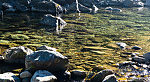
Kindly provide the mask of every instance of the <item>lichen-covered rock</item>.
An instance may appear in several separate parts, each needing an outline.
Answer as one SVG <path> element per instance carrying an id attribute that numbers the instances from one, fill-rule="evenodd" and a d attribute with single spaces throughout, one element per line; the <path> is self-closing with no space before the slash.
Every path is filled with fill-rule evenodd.
<path id="1" fill-rule="evenodd" d="M 16 76 L 14 76 L 16 75 L 10 72 L 9 72 L 7 73 L 0 74 L 0 82 L 21 82 L 19 78 Z"/>
<path id="2" fill-rule="evenodd" d="M 113 71 L 111 70 L 106 69 L 108 70 L 103 70 L 97 73 L 90 81 L 91 82 L 102 82 L 106 76 L 113 74 Z"/>
<path id="3" fill-rule="evenodd" d="M 64 71 L 67 69 L 68 62 L 69 62 L 67 57 L 64 56 L 58 52 L 46 50 L 38 50 L 40 51 L 36 51 L 31 54 L 26 56 L 25 62 L 26 62 L 25 64 L 27 69 L 31 68 L 32 69 L 44 69 L 49 71 L 53 73 L 53 72 Z"/>
<path id="4" fill-rule="evenodd" d="M 48 15 L 45 15 L 41 21 L 42 26 L 43 25 L 52 26 L 50 27 L 55 27 L 55 28 L 59 26 L 62 27 L 63 27 L 67 24 L 64 20 L 59 17 L 56 17 L 50 14 L 46 14 Z"/>
<path id="5" fill-rule="evenodd" d="M 31 79 L 31 82 L 55 82 L 57 79 L 54 75 L 49 72 L 45 70 L 39 70 L 35 72 Z"/>
<path id="6" fill-rule="evenodd" d="M 84 80 L 87 74 L 87 72 L 78 70 L 73 70 L 71 73 L 71 80 L 74 81 L 79 81 L 79 82 Z"/>
<path id="7" fill-rule="evenodd" d="M 34 0 L 30 2 L 32 3 L 30 4 L 31 6 L 31 11 L 44 12 L 46 12 L 54 15 L 58 14 L 57 15 L 63 12 L 63 8 L 58 4 L 51 0 L 50 1 L 46 0 L 48 1 L 37 1 L 37 2 Z"/>
<path id="8" fill-rule="evenodd" d="M 20 74 L 20 78 L 25 78 L 32 77 L 32 75 L 29 71 L 25 71 Z"/>
<path id="9" fill-rule="evenodd" d="M 13 47 L 6 50 L 3 55 L 4 55 L 4 57 L 5 61 L 11 63 L 15 63 L 24 64 L 25 63 L 25 59 L 26 55 L 28 55 L 32 53 L 33 51 L 30 49 L 23 46 L 18 46 L 20 47 Z"/>
<path id="10" fill-rule="evenodd" d="M 102 82 L 118 82 L 116 76 L 113 74 L 111 75 L 106 76 Z"/>
<path id="11" fill-rule="evenodd" d="M 52 51 L 56 51 L 56 48 L 49 47 L 45 45 L 43 46 L 41 46 L 36 49 L 39 50 L 47 50 Z"/>

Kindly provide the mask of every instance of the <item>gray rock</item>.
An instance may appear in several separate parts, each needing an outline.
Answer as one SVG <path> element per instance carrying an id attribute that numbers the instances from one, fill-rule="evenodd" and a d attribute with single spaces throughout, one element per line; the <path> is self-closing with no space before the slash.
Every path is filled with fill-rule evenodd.
<path id="1" fill-rule="evenodd" d="M 111 70 L 103 70 L 99 72 L 89 81 L 94 82 L 102 82 L 106 76 L 113 74 L 113 71 Z"/>
<path id="2" fill-rule="evenodd" d="M 57 27 L 61 26 L 59 27 L 62 28 L 68 24 L 64 21 L 64 20 L 59 17 L 56 17 L 50 14 L 46 14 L 48 15 L 45 15 L 41 21 L 42 26 L 43 25 L 46 25 L 57 28 Z"/>
<path id="3" fill-rule="evenodd" d="M 35 0 L 31 1 L 31 11 L 41 12 L 45 12 L 55 15 L 61 15 L 59 14 L 63 12 L 63 11 L 62 7 L 58 4 L 53 1 L 49 0 L 51 1 L 41 1 L 35 2 Z"/>
<path id="4" fill-rule="evenodd" d="M 68 62 L 69 62 L 67 57 L 64 56 L 58 52 L 46 50 L 38 50 L 40 51 L 36 51 L 31 54 L 26 56 L 25 63 L 26 68 L 29 69 L 29 68 L 37 70 L 38 69 L 45 69 L 53 73 L 53 72 L 64 71 L 67 69 Z"/>
<path id="5" fill-rule="evenodd" d="M 115 75 L 113 74 L 111 75 L 106 76 L 102 82 L 118 82 Z"/>
<path id="6" fill-rule="evenodd" d="M 30 78 L 24 78 L 23 77 L 22 82 L 30 82 Z"/>
<path id="7" fill-rule="evenodd" d="M 118 42 L 120 43 L 116 43 L 120 48 L 121 49 L 123 50 L 126 49 L 127 44 L 122 42 Z"/>
<path id="8" fill-rule="evenodd" d="M 133 61 L 140 63 L 145 63 L 145 58 L 136 56 L 132 58 L 132 62 Z"/>
<path id="9" fill-rule="evenodd" d="M 41 46 L 36 49 L 39 50 L 45 50 L 54 51 L 58 50 L 55 48 L 49 47 L 45 45 L 43 46 Z"/>
<path id="10" fill-rule="evenodd" d="M 92 10 L 92 9 L 85 6 L 77 2 L 74 2 L 71 4 L 66 8 L 68 12 L 91 12 Z"/>
<path id="11" fill-rule="evenodd" d="M 39 70 L 35 72 L 31 79 L 31 82 L 55 82 L 57 79 L 54 75 L 49 72 L 45 70 Z"/>
<path id="12" fill-rule="evenodd" d="M 73 70 L 71 73 L 71 77 L 72 81 L 83 81 L 85 78 L 87 74 L 87 72 L 78 70 Z"/>
<path id="13" fill-rule="evenodd" d="M 0 82 L 21 82 L 19 78 L 16 76 L 14 76 L 16 75 L 10 72 L 8 72 L 6 73 L 0 74 Z"/>
<path id="14" fill-rule="evenodd" d="M 127 7 L 143 7 L 144 5 L 144 3 L 139 0 L 124 0 L 123 3 L 124 6 Z"/>
<path id="15" fill-rule="evenodd" d="M 146 53 L 142 56 L 145 58 L 145 61 L 150 61 L 150 52 Z"/>
<path id="16" fill-rule="evenodd" d="M 25 78 L 32 77 L 32 75 L 29 71 L 25 71 L 20 74 L 20 78 Z"/>
<path id="17" fill-rule="evenodd" d="M 6 50 L 3 55 L 6 62 L 12 63 L 16 63 L 23 64 L 25 63 L 25 59 L 26 55 L 28 55 L 32 53 L 33 51 L 30 49 L 23 46 L 18 46 L 20 47 L 13 47 Z"/>

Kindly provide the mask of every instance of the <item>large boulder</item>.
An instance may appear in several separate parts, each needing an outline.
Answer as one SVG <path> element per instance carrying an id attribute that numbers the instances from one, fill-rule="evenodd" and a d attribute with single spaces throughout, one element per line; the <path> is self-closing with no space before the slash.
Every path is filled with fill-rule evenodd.
<path id="1" fill-rule="evenodd" d="M 15 63 L 24 64 L 25 63 L 25 59 L 26 55 L 28 55 L 32 53 L 33 51 L 30 49 L 23 46 L 18 46 L 20 47 L 13 47 L 6 50 L 3 54 L 5 61 L 11 63 Z"/>
<path id="2" fill-rule="evenodd" d="M 55 82 L 57 79 L 54 75 L 49 72 L 45 70 L 39 70 L 37 71 L 36 71 L 32 77 L 30 82 Z"/>
<path id="3" fill-rule="evenodd" d="M 49 71 L 53 73 L 56 72 L 61 71 L 65 71 L 67 68 L 68 62 L 69 62 L 67 57 L 64 56 L 58 52 L 54 51 L 44 50 L 38 50 L 40 51 L 36 51 L 31 54 L 26 56 L 25 63 L 27 69 L 33 69 L 37 70 L 44 69 Z"/>
<path id="4" fill-rule="evenodd" d="M 63 27 L 67 24 L 64 20 L 59 17 L 56 17 L 50 14 L 46 14 L 41 21 L 42 26 L 43 25 L 46 25 L 51 27 L 55 27 L 55 28 L 59 26 L 62 27 Z"/>
<path id="5" fill-rule="evenodd" d="M 19 78 L 16 76 L 14 76 L 16 75 L 10 72 L 8 72 L 6 73 L 0 74 L 0 82 L 21 82 Z"/>
<path id="6" fill-rule="evenodd" d="M 91 82 L 102 82 L 106 76 L 113 74 L 113 71 L 111 70 L 106 69 L 108 70 L 103 70 L 97 73 L 90 81 Z"/>
<path id="7" fill-rule="evenodd" d="M 124 0 L 123 3 L 124 6 L 127 7 L 143 7 L 144 5 L 144 3 L 139 0 Z"/>
<path id="8" fill-rule="evenodd" d="M 32 3 L 30 4 L 31 6 L 31 11 L 42 12 L 50 13 L 51 14 L 55 15 L 59 15 L 63 12 L 63 8 L 58 4 L 53 1 L 40 1 L 34 2 L 34 0 L 30 2 Z"/>

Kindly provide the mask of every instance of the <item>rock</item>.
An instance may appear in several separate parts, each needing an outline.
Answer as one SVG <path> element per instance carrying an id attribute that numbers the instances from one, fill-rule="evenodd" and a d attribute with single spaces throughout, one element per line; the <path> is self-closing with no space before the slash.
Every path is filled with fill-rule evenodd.
<path id="1" fill-rule="evenodd" d="M 87 73 L 84 71 L 77 70 L 73 70 L 71 73 L 71 77 L 72 81 L 83 81 L 85 78 Z"/>
<path id="2" fill-rule="evenodd" d="M 30 82 L 30 78 L 24 78 L 23 77 L 22 82 Z"/>
<path id="3" fill-rule="evenodd" d="M 5 11 L 15 12 L 16 11 L 11 3 L 3 3 L 2 6 L 2 10 Z"/>
<path id="4" fill-rule="evenodd" d="M 118 82 L 115 75 L 113 74 L 111 75 L 106 76 L 102 82 Z"/>
<path id="5" fill-rule="evenodd" d="M 132 61 L 140 63 L 145 63 L 145 58 L 141 57 L 136 57 L 138 56 L 134 57 L 133 56 Z"/>
<path id="6" fill-rule="evenodd" d="M 56 17 L 50 14 L 46 14 L 48 15 L 45 15 L 41 21 L 41 24 L 44 25 L 45 25 L 57 28 L 59 25 L 62 29 L 65 25 L 66 26 L 67 23 L 62 19 L 60 17 Z"/>
<path id="7" fill-rule="evenodd" d="M 10 72 L 8 72 L 6 73 L 0 74 L 0 82 L 21 82 L 19 78 L 16 76 L 14 76 L 16 75 Z"/>
<path id="8" fill-rule="evenodd" d="M 92 8 L 93 6 L 94 0 L 79 0 L 79 3 L 89 8 Z"/>
<path id="9" fill-rule="evenodd" d="M 108 70 L 103 70 L 99 72 L 92 78 L 91 78 L 90 82 L 102 82 L 107 75 L 109 75 L 113 74 L 113 71 L 106 69 Z"/>
<path id="10" fill-rule="evenodd" d="M 65 6 L 67 4 L 71 4 L 77 0 L 52 0 L 55 2 L 63 6 Z"/>
<path id="11" fill-rule="evenodd" d="M 64 71 L 66 72 L 58 72 L 53 74 L 57 77 L 57 82 L 69 82 L 71 77 L 71 73 L 68 71 Z"/>
<path id="12" fill-rule="evenodd" d="M 35 72 L 31 79 L 31 82 L 55 82 L 57 79 L 54 75 L 49 72 L 45 70 L 39 70 Z"/>
<path id="13" fill-rule="evenodd" d="M 52 51 L 56 51 L 56 48 L 49 47 L 45 45 L 43 46 L 41 46 L 36 49 L 39 50 L 47 50 Z"/>
<path id="14" fill-rule="evenodd" d="M 62 7 L 58 4 L 51 0 L 50 1 L 46 0 L 48 1 L 37 1 L 37 2 L 35 0 L 31 1 L 31 5 L 30 3 L 31 7 L 31 11 L 42 12 L 44 12 L 52 14 L 56 16 L 56 15 L 60 15 L 63 11 Z"/>
<path id="15" fill-rule="evenodd" d="M 28 8 L 26 6 L 16 2 L 16 3 L 13 4 L 15 11 L 19 12 L 23 12 L 28 11 Z"/>
<path id="16" fill-rule="evenodd" d="M 127 44 L 122 42 L 118 42 L 120 43 L 116 43 L 120 48 L 121 49 L 123 50 L 126 49 Z"/>
<path id="17" fill-rule="evenodd" d="M 112 11 L 113 12 L 122 12 L 122 10 L 117 8 L 113 8 Z"/>
<path id="18" fill-rule="evenodd" d="M 25 71 L 20 74 L 20 78 L 25 78 L 32 77 L 32 75 L 29 71 Z"/>
<path id="19" fill-rule="evenodd" d="M 28 55 L 32 53 L 33 51 L 30 49 L 23 46 L 18 46 L 20 47 L 13 47 L 6 50 L 3 55 L 6 62 L 12 63 L 16 63 L 23 64 L 25 63 L 25 59 L 26 55 Z"/>
<path id="20" fill-rule="evenodd" d="M 127 7 L 143 7 L 144 5 L 144 3 L 139 0 L 136 1 L 132 0 L 124 0 L 123 3 L 124 6 Z"/>
<path id="21" fill-rule="evenodd" d="M 38 50 L 40 51 L 36 51 L 29 55 L 27 55 L 25 61 L 26 69 L 30 68 L 33 69 L 37 70 L 38 69 L 44 69 L 49 71 L 53 73 L 54 72 L 58 72 L 65 71 L 67 68 L 68 62 L 69 62 L 67 57 L 64 56 L 58 52 L 46 50 Z"/>
<path id="22" fill-rule="evenodd" d="M 106 7 L 105 10 L 112 10 L 114 8 L 110 7 Z"/>
<path id="23" fill-rule="evenodd" d="M 131 49 L 136 50 L 140 50 L 143 49 L 137 46 L 133 46 Z"/>
<path id="24" fill-rule="evenodd" d="M 67 11 L 70 12 L 91 12 L 93 10 L 90 8 L 86 7 L 81 4 L 77 2 L 73 2 L 72 4 L 68 5 L 68 7 L 66 7 Z"/>
<path id="25" fill-rule="evenodd" d="M 145 58 L 145 61 L 150 61 L 150 52 L 146 53 L 142 56 Z"/>

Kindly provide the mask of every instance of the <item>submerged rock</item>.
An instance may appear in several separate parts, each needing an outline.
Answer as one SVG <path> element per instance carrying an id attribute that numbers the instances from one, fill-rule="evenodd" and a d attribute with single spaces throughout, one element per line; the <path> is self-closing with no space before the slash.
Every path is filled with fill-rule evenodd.
<path id="1" fill-rule="evenodd" d="M 123 50 L 126 49 L 127 44 L 122 42 L 118 42 L 120 43 L 116 43 L 120 48 L 121 49 Z"/>
<path id="2" fill-rule="evenodd" d="M 13 47 L 6 50 L 3 55 L 4 55 L 4 57 L 5 61 L 11 63 L 15 63 L 24 64 L 25 63 L 25 59 L 26 55 L 28 55 L 32 53 L 33 51 L 30 49 L 23 46 L 18 46 L 20 47 Z"/>
<path id="3" fill-rule="evenodd" d="M 136 50 L 140 50 L 143 49 L 137 46 L 133 46 L 131 49 Z"/>
<path id="4" fill-rule="evenodd" d="M 31 79 L 31 82 L 55 82 L 57 79 L 54 75 L 49 72 L 45 70 L 39 70 L 35 72 Z"/>
<path id="5" fill-rule="evenodd" d="M 38 50 L 40 51 L 36 51 L 31 54 L 26 56 L 25 63 L 26 61 L 25 66 L 26 64 L 26 69 L 28 69 L 28 68 L 37 70 L 38 69 L 44 69 L 49 71 L 53 73 L 53 72 L 64 71 L 67 69 L 68 62 L 69 62 L 67 57 L 64 56 L 58 52 L 46 50 Z"/>
<path id="6" fill-rule="evenodd" d="M 0 82 L 21 82 L 19 78 L 16 76 L 14 76 L 16 75 L 10 72 L 9 72 L 7 73 L 0 74 Z"/>

